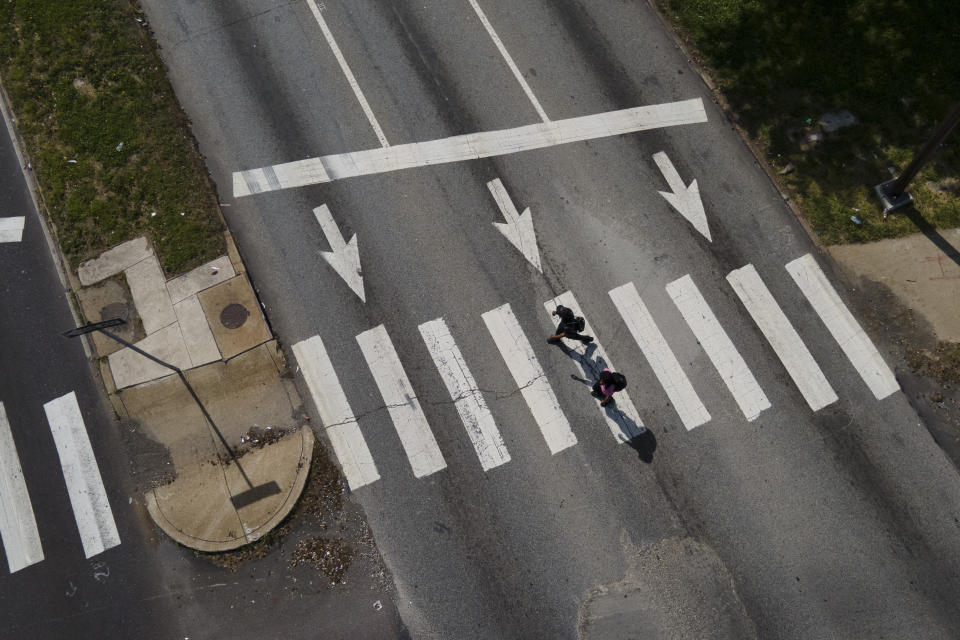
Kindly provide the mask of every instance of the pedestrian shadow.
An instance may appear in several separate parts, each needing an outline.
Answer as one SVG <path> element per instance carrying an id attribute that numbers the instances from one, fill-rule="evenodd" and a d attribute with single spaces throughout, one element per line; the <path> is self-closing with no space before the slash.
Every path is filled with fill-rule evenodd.
<path id="1" fill-rule="evenodd" d="M 627 442 L 630 447 L 637 451 L 640 460 L 648 464 L 653 461 L 653 454 L 657 446 L 657 441 L 652 431 L 648 428 L 640 427 L 640 434 Z"/>
<path id="2" fill-rule="evenodd" d="M 577 363 L 584 375 L 595 380 L 599 378 L 600 372 L 609 366 L 603 358 L 599 356 L 594 359 L 594 355 L 597 349 L 596 343 L 589 343 L 584 349 L 583 353 L 569 347 L 560 340 L 552 342 L 556 345 L 569 357 Z"/>
<path id="3" fill-rule="evenodd" d="M 626 443 L 637 451 L 641 460 L 646 463 L 652 462 L 654 452 L 656 448 L 656 438 L 649 429 L 639 425 L 618 408 L 615 395 L 609 404 L 602 407 L 609 419 L 619 424 L 623 433 L 633 433 L 638 434 L 627 441 L 621 434 L 620 439 L 621 443 Z M 584 378 L 571 374 L 571 378 L 591 388 L 590 395 L 596 399 L 601 400 L 602 396 L 592 391 L 593 383 Z"/>

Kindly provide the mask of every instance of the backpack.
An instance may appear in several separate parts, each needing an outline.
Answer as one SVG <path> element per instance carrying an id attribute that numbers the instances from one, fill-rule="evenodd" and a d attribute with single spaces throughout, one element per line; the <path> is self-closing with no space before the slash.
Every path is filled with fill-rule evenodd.
<path id="1" fill-rule="evenodd" d="M 564 322 L 564 327 L 572 327 L 574 331 L 579 332 L 583 331 L 585 327 L 585 319 L 581 316 L 575 316 L 572 310 L 559 304 L 556 311 Z"/>
<path id="2" fill-rule="evenodd" d="M 574 328 L 578 333 L 583 331 L 585 328 L 585 321 L 584 317 L 580 316 L 576 316 L 574 319 L 572 324 Z"/>
<path id="3" fill-rule="evenodd" d="M 627 380 L 623 374 L 618 372 L 612 372 L 611 375 L 612 383 L 616 391 L 620 391 L 626 388 L 627 384 Z"/>

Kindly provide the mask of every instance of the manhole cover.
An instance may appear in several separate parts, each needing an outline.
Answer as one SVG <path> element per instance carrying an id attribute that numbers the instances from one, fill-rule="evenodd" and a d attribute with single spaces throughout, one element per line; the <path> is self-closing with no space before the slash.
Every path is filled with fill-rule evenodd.
<path id="1" fill-rule="evenodd" d="M 242 305 L 237 303 L 233 303 L 226 306 L 222 311 L 220 315 L 220 321 L 223 326 L 230 329 L 236 329 L 242 326 L 246 321 L 250 314 L 248 310 Z"/>

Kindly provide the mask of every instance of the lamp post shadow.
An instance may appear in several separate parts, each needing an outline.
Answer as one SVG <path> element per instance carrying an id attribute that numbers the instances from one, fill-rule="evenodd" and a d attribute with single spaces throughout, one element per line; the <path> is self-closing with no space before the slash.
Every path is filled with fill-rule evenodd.
<path id="1" fill-rule="evenodd" d="M 102 322 L 93 323 L 64 332 L 65 337 L 71 338 L 97 331 L 126 347 L 158 364 L 175 372 L 201 411 L 205 419 L 218 438 L 220 442 L 229 455 L 226 465 L 231 462 L 235 464 L 248 489 L 238 494 L 231 496 L 231 502 L 236 510 L 270 496 L 280 494 L 280 489 L 275 481 L 270 481 L 260 485 L 254 486 L 240 463 L 239 459 L 234 451 L 227 442 L 225 438 L 181 369 L 163 361 L 107 330 L 107 327 L 117 326 L 126 322 L 121 318 L 113 318 Z M 219 449 L 216 456 L 223 463 Z"/>

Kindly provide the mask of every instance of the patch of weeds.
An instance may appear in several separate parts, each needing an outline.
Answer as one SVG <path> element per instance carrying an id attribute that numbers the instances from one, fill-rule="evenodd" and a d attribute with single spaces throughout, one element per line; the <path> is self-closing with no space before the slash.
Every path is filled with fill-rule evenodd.
<path id="1" fill-rule="evenodd" d="M 922 349 L 908 349 L 907 354 L 908 363 L 913 370 L 923 375 L 931 377 L 941 385 L 960 385 L 960 343 L 940 341 L 933 351 Z"/>
<path id="2" fill-rule="evenodd" d="M 898 212 L 884 219 L 872 187 L 900 173 L 960 97 L 960 42 L 954 26 L 960 22 L 960 4 L 953 0 L 931 0 L 919 3 L 896 0 L 855 0 L 829 4 L 814 0 L 774 3 L 757 0 L 658 0 L 713 78 L 741 128 L 757 145 L 777 172 L 780 185 L 794 196 L 816 232 L 827 243 L 863 242 L 915 233 L 920 225 L 944 228 L 960 226 L 960 194 L 942 185 L 960 174 L 960 135 L 955 131 L 935 158 L 908 187 L 917 204 L 906 216 Z M 859 123 L 827 134 L 818 124 L 823 113 L 851 110 Z"/>
<path id="3" fill-rule="evenodd" d="M 152 239 L 166 274 L 175 275 L 225 253 L 224 231 L 214 191 L 202 158 L 168 80 L 154 40 L 134 2 L 126 0 L 73 0 L 69 2 L 19 0 L 0 4 L 0 70 L 41 191 L 42 200 L 54 224 L 62 250 L 73 267 L 116 244 L 144 234 Z"/>

